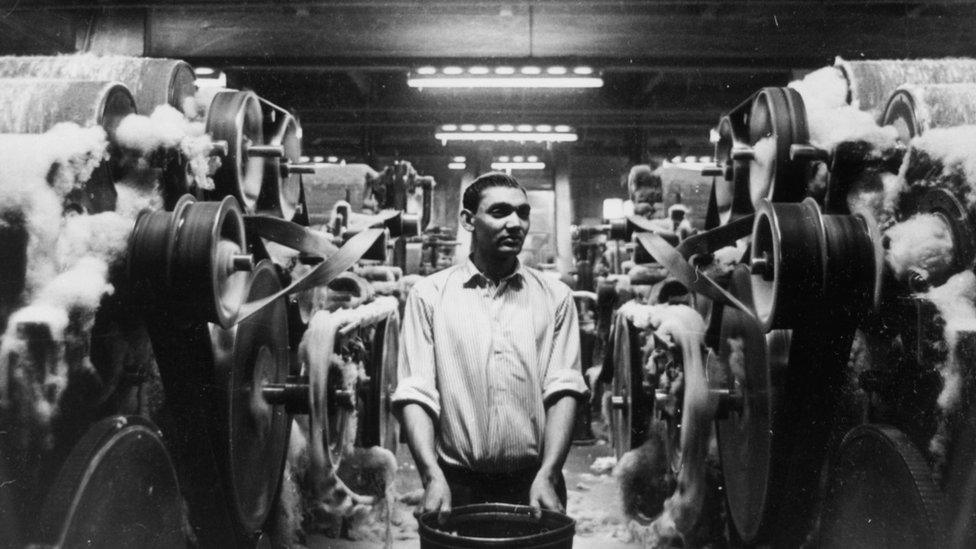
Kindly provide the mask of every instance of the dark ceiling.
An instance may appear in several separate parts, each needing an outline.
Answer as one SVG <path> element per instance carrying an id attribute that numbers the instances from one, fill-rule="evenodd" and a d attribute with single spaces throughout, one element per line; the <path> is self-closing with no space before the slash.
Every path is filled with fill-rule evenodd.
<path id="1" fill-rule="evenodd" d="M 34 0 L 0 8 L 0 53 L 48 53 L 106 49 L 122 44 L 144 55 L 185 59 L 193 64 L 224 68 L 232 86 L 249 88 L 301 114 L 307 151 L 365 158 L 433 154 L 443 150 L 433 136 L 436 125 L 446 123 L 541 123 L 574 125 L 581 136 L 576 149 L 620 154 L 638 160 L 651 155 L 708 154 L 707 131 L 725 111 L 763 85 L 785 85 L 796 73 L 832 63 L 833 57 L 864 58 L 976 56 L 976 6 L 968 2 L 805 1 L 660 1 L 600 0 L 507 2 L 458 0 L 217 1 L 95 2 Z M 413 67 L 445 64 L 588 65 L 604 71 L 604 88 L 575 91 L 422 91 L 406 87 L 406 72 Z"/>

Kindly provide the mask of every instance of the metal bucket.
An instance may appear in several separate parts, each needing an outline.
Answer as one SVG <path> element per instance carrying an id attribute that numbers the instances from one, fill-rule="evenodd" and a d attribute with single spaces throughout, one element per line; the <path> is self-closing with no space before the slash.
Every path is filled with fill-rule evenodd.
<path id="1" fill-rule="evenodd" d="M 442 525 L 438 524 L 437 513 L 427 513 L 421 516 L 419 522 L 420 549 L 473 548 L 499 548 L 568 549 L 572 547 L 576 521 L 564 514 L 543 509 L 539 518 L 535 517 L 530 506 L 490 503 L 464 506 L 453 509 L 449 519 Z"/>

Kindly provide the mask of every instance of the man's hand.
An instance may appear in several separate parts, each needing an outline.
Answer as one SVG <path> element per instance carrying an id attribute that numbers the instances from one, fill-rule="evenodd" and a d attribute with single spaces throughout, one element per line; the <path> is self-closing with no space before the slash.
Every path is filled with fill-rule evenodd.
<path id="1" fill-rule="evenodd" d="M 530 488 L 529 495 L 529 504 L 537 510 L 537 514 L 541 514 L 541 509 L 546 509 L 564 513 L 565 511 L 559 497 L 558 497 L 552 475 L 546 471 L 540 470 L 533 481 Z"/>
<path id="2" fill-rule="evenodd" d="M 449 486 L 446 480 L 441 472 L 433 472 L 425 485 L 424 498 L 415 511 L 415 516 L 419 517 L 421 515 L 430 512 L 438 512 L 438 522 L 443 525 L 451 514 L 451 494 Z"/>

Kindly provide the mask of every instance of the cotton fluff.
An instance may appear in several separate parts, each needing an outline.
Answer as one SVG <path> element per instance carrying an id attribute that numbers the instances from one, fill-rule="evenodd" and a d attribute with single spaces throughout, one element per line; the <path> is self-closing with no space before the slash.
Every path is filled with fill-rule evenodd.
<path id="1" fill-rule="evenodd" d="M 910 268 L 919 268 L 933 274 L 945 272 L 951 265 L 953 260 L 953 251 L 952 236 L 948 226 L 941 218 L 933 214 L 918 214 L 889 228 L 885 233 L 890 242 L 885 259 L 893 269 L 898 278 L 903 279 Z"/>
<path id="2" fill-rule="evenodd" d="M 976 206 L 976 193 L 971 182 L 976 181 L 976 156 L 972 152 L 976 146 L 976 126 L 961 126 L 952 128 L 939 128 L 930 130 L 912 141 L 910 154 L 911 164 L 905 163 L 904 176 L 908 185 L 938 186 L 949 189 L 970 208 Z"/>
<path id="3" fill-rule="evenodd" d="M 65 218 L 64 225 L 57 244 L 58 260 L 63 265 L 73 265 L 79 262 L 82 258 L 91 257 L 97 258 L 109 265 L 119 264 L 124 258 L 128 245 L 129 237 L 134 227 L 133 219 L 114 212 L 104 212 L 99 214 L 89 215 L 72 215 Z"/>
<path id="4" fill-rule="evenodd" d="M 920 297 L 930 301 L 937 307 L 941 316 L 945 322 L 944 335 L 949 351 L 949 357 L 945 364 L 938 366 L 939 372 L 943 379 L 943 387 L 938 397 L 938 404 L 946 412 L 955 411 L 960 404 L 965 387 L 965 380 L 968 376 L 966 369 L 967 365 L 958 346 L 960 333 L 965 332 L 976 332 L 976 276 L 970 269 L 951 276 L 946 283 L 932 289 Z"/>
<path id="5" fill-rule="evenodd" d="M 788 87 L 795 89 L 800 95 L 807 110 L 817 109 L 815 110 L 838 108 L 846 105 L 847 89 L 847 81 L 841 71 L 837 67 L 827 66 L 816 70 L 806 75 L 801 79 L 789 83 Z"/>

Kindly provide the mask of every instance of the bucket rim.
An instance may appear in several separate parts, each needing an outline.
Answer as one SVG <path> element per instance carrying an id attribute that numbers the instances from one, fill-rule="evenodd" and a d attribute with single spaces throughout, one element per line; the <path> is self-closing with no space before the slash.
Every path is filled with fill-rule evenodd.
<path id="1" fill-rule="evenodd" d="M 430 525 L 429 523 L 436 523 L 437 512 L 426 512 L 418 518 L 418 529 L 421 539 L 427 539 L 434 542 L 451 545 L 462 539 L 471 543 L 473 547 L 530 547 L 574 537 L 576 521 L 566 514 L 542 508 L 542 520 L 549 519 L 562 524 L 548 531 L 525 536 L 502 538 L 489 538 L 468 536 L 462 537 L 449 534 Z M 518 516 L 533 516 L 535 510 L 532 506 L 498 503 L 483 503 L 462 506 L 452 509 L 451 517 L 480 514 L 478 513 L 506 514 Z"/>

